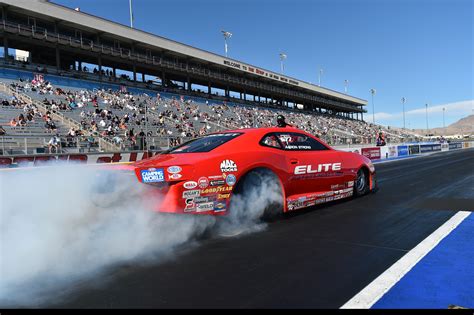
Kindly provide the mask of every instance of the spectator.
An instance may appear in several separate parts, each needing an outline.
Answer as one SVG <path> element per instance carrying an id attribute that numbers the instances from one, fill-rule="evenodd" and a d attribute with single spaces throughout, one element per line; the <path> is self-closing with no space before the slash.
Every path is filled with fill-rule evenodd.
<path id="1" fill-rule="evenodd" d="M 54 135 L 56 136 L 52 136 L 48 143 L 48 145 L 49 153 L 51 154 L 54 148 L 54 153 L 58 153 L 58 151 L 60 144 L 60 140 L 59 135 Z"/>

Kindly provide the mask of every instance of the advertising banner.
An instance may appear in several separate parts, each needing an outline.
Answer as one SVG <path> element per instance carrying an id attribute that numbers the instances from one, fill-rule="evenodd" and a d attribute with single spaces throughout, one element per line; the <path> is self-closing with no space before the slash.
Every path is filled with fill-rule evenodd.
<path id="1" fill-rule="evenodd" d="M 409 148 L 409 153 L 410 155 L 419 154 L 420 152 L 420 146 L 418 145 L 410 145 Z"/>
<path id="2" fill-rule="evenodd" d="M 398 155 L 397 147 L 395 146 L 390 146 L 388 149 L 388 156 L 391 157 L 397 157 Z"/>
<path id="3" fill-rule="evenodd" d="M 372 160 L 376 160 L 381 158 L 381 154 L 380 147 L 373 147 L 369 148 L 363 148 L 361 149 L 362 153 L 362 155 Z"/>
<path id="4" fill-rule="evenodd" d="M 408 154 L 408 146 L 404 145 L 400 146 L 397 147 L 398 155 L 399 157 L 404 156 L 408 156 L 409 152 Z"/>
<path id="5" fill-rule="evenodd" d="M 448 151 L 449 149 L 449 144 L 447 143 L 442 143 L 441 146 L 441 151 Z"/>
<path id="6" fill-rule="evenodd" d="M 103 153 L 93 154 L 95 153 L 85 154 L 41 155 L 24 156 L 26 155 L 11 157 L 0 157 L 0 168 L 16 166 L 26 167 L 42 165 L 58 162 L 68 162 L 90 164 L 104 163 L 133 162 L 142 160 L 153 156 L 155 152 L 131 152 L 127 153 Z"/>
<path id="7" fill-rule="evenodd" d="M 420 153 L 426 153 L 430 152 L 441 151 L 441 144 L 423 144 L 421 145 L 420 146 Z"/>
<path id="8" fill-rule="evenodd" d="M 457 149 L 461 149 L 462 147 L 462 143 L 460 142 L 456 143 L 449 143 L 449 148 L 450 150 Z"/>

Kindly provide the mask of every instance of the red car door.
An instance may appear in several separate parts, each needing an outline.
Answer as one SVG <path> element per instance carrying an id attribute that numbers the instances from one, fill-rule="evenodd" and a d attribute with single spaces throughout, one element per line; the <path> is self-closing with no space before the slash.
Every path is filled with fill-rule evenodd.
<path id="1" fill-rule="evenodd" d="M 325 146 L 315 139 L 304 134 L 296 132 L 290 132 L 286 133 L 278 133 L 277 136 L 281 143 L 287 158 L 287 170 L 289 177 L 289 184 L 287 188 L 287 196 L 302 195 L 307 195 L 320 192 L 324 193 L 333 190 L 334 186 L 343 182 L 342 170 L 343 166 L 342 159 L 338 151 L 329 149 Z"/>

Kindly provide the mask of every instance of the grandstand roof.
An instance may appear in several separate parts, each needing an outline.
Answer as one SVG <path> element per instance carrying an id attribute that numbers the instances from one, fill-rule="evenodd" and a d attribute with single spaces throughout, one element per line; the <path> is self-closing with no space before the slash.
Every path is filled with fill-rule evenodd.
<path id="1" fill-rule="evenodd" d="M 367 105 L 367 101 L 362 99 L 358 98 L 325 88 L 314 85 L 307 82 L 277 73 L 255 66 L 187 45 L 117 23 L 86 13 L 82 12 L 44 0 L 0 0 L 0 2 L 9 5 L 9 10 L 29 11 L 30 16 L 42 15 L 42 18 L 47 17 L 64 25 L 68 25 L 91 32 L 99 34 L 107 34 L 107 36 L 159 50 L 170 54 L 187 58 L 187 60 L 194 60 L 210 64 L 217 67 L 231 69 L 236 72 L 266 79 L 291 87 L 297 87 L 324 95 L 336 98 L 346 102 L 350 102 L 360 106 Z"/>

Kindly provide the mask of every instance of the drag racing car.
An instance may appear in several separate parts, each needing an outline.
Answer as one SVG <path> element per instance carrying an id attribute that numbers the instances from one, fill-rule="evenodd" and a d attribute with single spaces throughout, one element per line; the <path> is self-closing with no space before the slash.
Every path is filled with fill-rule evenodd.
<path id="1" fill-rule="evenodd" d="M 232 211 L 232 200 L 246 195 L 252 187 L 258 186 L 265 180 L 269 180 L 277 185 L 281 199 L 278 212 L 286 212 L 352 196 L 361 196 L 376 189 L 375 168 L 369 159 L 356 153 L 339 151 L 334 149 L 313 135 L 295 128 L 276 128 L 240 129 L 211 134 L 192 140 L 153 157 L 136 163 L 127 167 L 133 170 L 139 182 L 154 188 L 148 191 L 162 196 L 154 206 L 154 211 L 178 213 L 221 215 Z"/>

